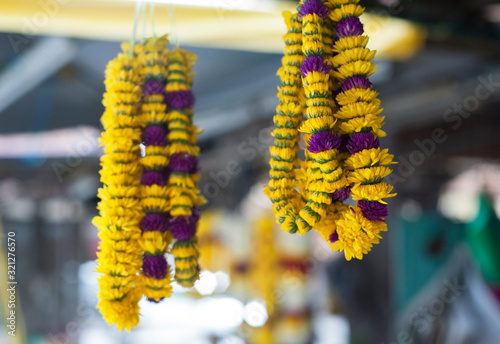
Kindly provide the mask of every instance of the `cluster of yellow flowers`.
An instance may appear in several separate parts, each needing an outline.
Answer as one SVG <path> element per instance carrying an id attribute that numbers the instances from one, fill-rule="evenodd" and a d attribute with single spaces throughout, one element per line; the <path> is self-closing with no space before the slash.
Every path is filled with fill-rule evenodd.
<path id="1" fill-rule="evenodd" d="M 270 149 L 271 161 L 270 182 L 265 191 L 273 203 L 273 210 L 284 231 L 303 234 L 313 228 L 319 232 L 334 250 L 343 251 L 347 260 L 354 258 L 361 259 L 381 237 L 379 232 L 387 230 L 385 219 L 387 212 L 385 198 L 392 197 L 392 187 L 382 180 L 392 172 L 387 166 L 394 163 L 387 149 L 381 150 L 378 138 L 386 135 L 381 129 L 384 117 L 379 115 L 382 111 L 379 100 L 368 78 L 375 70 L 375 66 L 371 61 L 376 53 L 366 48 L 369 38 L 363 35 L 363 27 L 358 17 L 364 12 L 358 0 L 305 0 L 300 2 L 297 14 L 284 13 L 288 31 L 285 37 L 285 54 L 282 68 L 277 72 L 281 79 L 278 95 L 280 101 L 274 118 L 275 128 L 273 132 L 275 143 Z M 299 159 L 299 131 L 303 132 L 305 161 Z M 344 203 L 351 195 L 357 206 L 351 206 Z"/>
<path id="2" fill-rule="evenodd" d="M 108 64 L 105 75 L 106 92 L 103 97 L 104 113 L 101 120 L 104 130 L 101 140 L 105 147 L 104 154 L 101 158 L 101 180 L 105 186 L 97 191 L 100 199 L 98 206 L 100 216 L 94 218 L 93 223 L 98 228 L 100 241 L 99 247 L 97 272 L 102 274 L 99 279 L 99 301 L 98 306 L 107 322 L 117 324 L 119 329 L 137 326 L 139 313 L 138 303 L 143 294 L 137 287 L 139 283 L 138 274 L 142 265 L 142 252 L 139 245 L 141 233 L 139 225 L 142 215 L 140 203 L 140 176 L 141 172 L 140 155 L 141 129 L 136 114 L 141 102 L 141 76 L 136 72 L 140 67 L 136 58 L 130 58 L 127 54 L 121 53 Z"/>
<path id="3" fill-rule="evenodd" d="M 168 252 L 174 256 L 176 264 L 175 278 L 179 284 L 190 288 L 198 277 L 198 249 L 195 237 L 199 214 L 196 207 L 205 202 L 195 184 L 199 177 L 197 137 L 199 131 L 192 121 L 194 97 L 190 89 L 192 82 L 191 69 L 195 60 L 195 55 L 179 48 L 169 51 L 164 47 L 169 43 L 165 37 L 147 39 L 133 47 L 132 54 L 121 53 L 108 64 L 105 74 L 106 92 L 103 97 L 105 111 L 101 119 L 104 129 L 101 140 L 104 147 L 104 154 L 101 160 L 101 180 L 104 185 L 98 192 L 100 199 L 98 206 L 99 214 L 93 222 L 99 230 L 98 272 L 102 274 L 99 279 L 100 290 L 98 307 L 107 322 L 116 324 L 119 329 L 129 329 L 137 325 L 139 320 L 139 301 L 143 294 L 149 301 L 158 302 L 171 295 L 171 272 L 165 256 Z M 124 53 L 130 49 L 126 43 L 122 45 Z M 141 143 L 145 149 L 141 156 Z"/>

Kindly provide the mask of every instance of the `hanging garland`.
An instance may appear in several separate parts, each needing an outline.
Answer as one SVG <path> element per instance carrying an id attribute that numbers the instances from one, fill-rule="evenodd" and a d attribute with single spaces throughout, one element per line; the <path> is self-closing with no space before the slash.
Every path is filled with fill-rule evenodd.
<path id="1" fill-rule="evenodd" d="M 278 93 L 279 103 L 275 117 L 274 144 L 270 149 L 271 158 L 270 183 L 264 190 L 273 203 L 273 210 L 283 230 L 292 233 L 304 234 L 312 228 L 318 231 L 334 250 L 343 251 L 347 260 L 354 258 L 361 259 L 381 237 L 380 232 L 388 230 L 384 220 L 388 214 L 385 198 L 393 197 L 392 187 L 382 180 L 392 172 L 387 166 L 394 163 L 387 149 L 380 149 L 379 137 L 386 136 L 381 129 L 384 118 L 381 114 L 380 102 L 368 78 L 375 70 L 375 66 L 371 61 L 376 53 L 366 48 L 369 38 L 363 35 L 363 27 L 359 19 L 364 10 L 359 4 L 359 0 L 306 0 L 300 2 L 297 14 L 284 13 L 288 30 L 285 36 L 285 54 L 282 67 L 278 72 L 282 83 Z M 305 147 L 304 152 L 305 160 L 301 162 L 298 156 L 299 131 L 303 132 Z M 356 206 L 343 204 L 350 197 L 357 202 Z"/>
<path id="2" fill-rule="evenodd" d="M 143 130 L 142 135 L 142 142 L 145 147 L 145 155 L 141 160 L 143 171 L 141 182 L 141 203 L 144 214 L 140 224 L 142 232 L 141 247 L 144 252 L 141 274 L 141 281 L 144 288 L 144 294 L 151 302 L 158 302 L 171 294 L 171 278 L 165 255 L 167 248 L 171 241 L 171 235 L 168 230 L 168 211 L 169 199 L 167 194 L 168 166 L 169 162 L 167 140 L 167 107 L 165 103 L 165 90 L 167 79 L 167 64 L 169 51 L 164 48 L 168 42 L 164 36 L 154 40 L 150 39 L 145 41 L 140 57 L 143 81 L 142 88 L 144 97 L 139 118 Z"/>
<path id="3" fill-rule="evenodd" d="M 104 185 L 97 191 L 100 201 L 98 205 L 99 215 L 92 221 L 99 231 L 98 262 L 97 272 L 102 274 L 99 278 L 98 308 L 108 322 L 117 324 L 119 329 L 130 328 L 137 325 L 139 318 L 139 310 L 138 303 L 142 295 L 138 276 L 142 263 L 142 253 L 139 243 L 141 234 L 139 223 L 141 219 L 140 192 L 140 175 L 141 171 L 139 142 L 141 142 L 141 130 L 137 114 L 141 99 L 141 76 L 136 72 L 140 69 L 137 57 L 126 54 L 127 47 L 123 45 L 124 51 L 108 64 L 105 74 L 106 92 L 103 97 L 104 113 L 101 119 L 104 131 L 100 140 L 104 146 L 104 154 L 101 158 L 101 180 Z"/>
<path id="4" fill-rule="evenodd" d="M 182 286 L 190 288 L 199 277 L 198 252 L 196 237 L 197 224 L 200 216 L 197 207 L 205 203 L 196 184 L 200 177 L 199 170 L 197 136 L 200 132 L 193 122 L 192 68 L 196 59 L 196 55 L 176 47 L 172 52 L 165 48 L 169 41 L 164 36 L 145 39 L 141 44 L 122 44 L 123 52 L 108 64 L 105 74 L 106 93 L 102 96 L 105 110 L 101 120 L 104 130 L 101 141 L 104 146 L 104 154 L 101 158 L 101 180 L 104 185 L 98 192 L 100 200 L 98 205 L 99 215 L 92 221 L 99 231 L 98 264 L 99 280 L 98 307 L 104 318 L 110 324 L 116 324 L 119 330 L 134 328 L 139 322 L 139 301 L 144 294 L 148 301 L 157 303 L 171 295 L 172 269 L 167 263 L 166 255 L 171 254 L 175 260 L 175 281 Z M 141 143 L 145 149 L 141 157 Z M 136 22 L 138 17 L 139 5 L 136 10 Z"/>
<path id="5" fill-rule="evenodd" d="M 176 240 L 171 252 L 175 258 L 175 281 L 185 287 L 192 287 L 194 283 L 199 277 L 199 269 L 198 262 L 199 252 L 196 237 L 196 229 L 200 214 L 196 207 L 206 203 L 205 199 L 200 194 L 200 190 L 195 186 L 200 177 L 198 160 L 199 150 L 197 143 L 198 128 L 194 126 L 192 120 L 193 114 L 192 107 L 194 103 L 194 96 L 191 90 L 192 80 L 191 70 L 197 56 L 185 50 L 177 48 L 172 52 L 168 67 L 168 79 L 166 89 L 166 101 L 169 107 L 169 132 L 168 137 L 170 144 L 169 148 L 170 164 L 170 175 L 168 185 L 168 193 L 171 200 L 170 209 L 170 229 L 173 236 Z"/>

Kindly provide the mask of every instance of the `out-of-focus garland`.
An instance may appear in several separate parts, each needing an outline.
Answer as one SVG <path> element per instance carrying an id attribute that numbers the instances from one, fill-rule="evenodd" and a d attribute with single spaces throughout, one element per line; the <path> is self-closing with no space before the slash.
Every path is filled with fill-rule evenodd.
<path id="1" fill-rule="evenodd" d="M 101 180 L 104 186 L 97 191 L 100 201 L 98 205 L 99 215 L 92 221 L 98 229 L 100 241 L 97 256 L 97 272 L 101 273 L 99 280 L 98 307 L 108 323 L 116 323 L 119 329 L 135 327 L 139 320 L 139 308 L 138 303 L 142 295 L 140 287 L 139 272 L 142 265 L 142 251 L 139 244 L 141 233 L 139 225 L 142 216 L 140 201 L 140 178 L 141 170 L 140 155 L 141 129 L 137 114 L 141 101 L 141 85 L 140 64 L 135 56 L 129 57 L 127 53 L 120 53 L 116 58 L 108 63 L 105 75 L 106 92 L 103 97 L 104 113 L 101 119 L 104 131 L 100 140 L 104 146 L 104 154 L 101 158 Z"/>
<path id="2" fill-rule="evenodd" d="M 384 118 L 381 114 L 380 102 L 368 78 L 376 69 L 371 60 L 376 53 L 366 48 L 369 38 L 363 35 L 363 27 L 358 17 L 364 12 L 358 0 L 306 0 L 300 2 L 297 14 L 284 13 L 288 31 L 285 37 L 285 54 L 282 68 L 278 71 L 281 81 L 278 96 L 280 101 L 274 118 L 275 128 L 273 132 L 275 143 L 270 149 L 271 159 L 270 182 L 265 191 L 273 203 L 273 207 L 277 220 L 286 232 L 304 234 L 313 227 L 326 239 L 334 250 L 343 251 L 347 260 L 354 258 L 361 259 L 381 237 L 380 232 L 387 230 L 385 219 L 387 212 L 385 198 L 392 197 L 392 187 L 382 180 L 392 171 L 386 166 L 394 163 L 387 149 L 381 150 L 378 138 L 386 135 L 381 129 Z M 304 133 L 305 149 L 305 161 L 300 161 L 298 154 L 299 130 Z M 343 204 L 351 196 L 357 206 Z"/>
<path id="3" fill-rule="evenodd" d="M 196 207 L 205 203 L 205 199 L 200 194 L 200 190 L 195 186 L 200 177 L 199 172 L 200 168 L 198 162 L 199 148 L 197 142 L 198 128 L 192 123 L 194 98 L 191 88 L 192 82 L 191 70 L 197 57 L 193 53 L 176 48 L 172 53 L 168 66 L 168 78 L 166 90 L 166 100 L 169 107 L 169 138 L 170 174 L 168 188 L 168 193 L 171 201 L 170 206 L 170 229 L 173 236 L 176 240 L 171 252 L 175 258 L 175 279 L 181 286 L 192 287 L 194 283 L 199 277 L 199 270 L 198 261 L 199 251 L 196 238 L 196 228 L 200 215 Z"/>
<path id="4" fill-rule="evenodd" d="M 171 241 L 168 223 L 169 198 L 167 192 L 168 168 L 169 164 L 167 138 L 168 115 L 165 100 L 165 90 L 167 79 L 167 65 L 169 58 L 169 51 L 164 48 L 168 41 L 164 36 L 157 39 L 147 39 L 144 43 L 143 49 L 139 57 L 142 67 L 141 73 L 143 78 L 142 90 L 143 94 L 143 101 L 139 117 L 142 128 L 142 142 L 145 148 L 145 155 L 141 160 L 143 171 L 141 182 L 141 203 L 144 214 L 140 224 L 142 235 L 140 243 L 144 252 L 141 276 L 141 283 L 144 287 L 144 294 L 150 301 L 158 302 L 171 294 L 171 278 L 165 255 L 167 248 Z"/>
<path id="5" fill-rule="evenodd" d="M 196 184 L 200 177 L 199 172 L 197 137 L 199 130 L 192 124 L 194 97 L 191 91 L 192 79 L 191 71 L 196 55 L 176 47 L 171 53 L 164 48 L 169 41 L 164 37 L 147 39 L 130 50 L 128 44 L 123 44 L 123 52 L 109 63 L 106 70 L 106 90 L 103 101 L 105 111 L 101 119 L 104 129 L 101 140 L 105 147 L 101 163 L 101 180 L 104 185 L 98 192 L 100 200 L 98 207 L 99 215 L 92 222 L 98 227 L 100 240 L 97 272 L 101 273 L 98 307 L 108 323 L 117 325 L 118 329 L 129 329 L 137 325 L 139 320 L 139 301 L 143 294 L 149 301 L 158 302 L 171 295 L 171 273 L 165 256 L 168 252 L 175 257 L 175 280 L 182 286 L 191 287 L 199 277 L 198 250 L 195 237 L 199 213 L 196 207 L 205 202 Z M 145 155 L 141 157 L 140 143 L 144 145 Z"/>

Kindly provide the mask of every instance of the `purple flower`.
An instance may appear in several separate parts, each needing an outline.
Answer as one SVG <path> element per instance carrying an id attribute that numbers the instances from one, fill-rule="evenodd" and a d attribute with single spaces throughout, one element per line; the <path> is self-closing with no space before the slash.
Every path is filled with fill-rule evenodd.
<path id="1" fill-rule="evenodd" d="M 155 185 L 164 186 L 165 184 L 165 180 L 163 174 L 159 172 L 155 171 L 148 171 L 144 173 L 142 177 L 141 184 L 147 186 Z"/>
<path id="2" fill-rule="evenodd" d="M 341 38 L 352 36 L 357 36 L 363 34 L 363 25 L 360 21 L 358 17 L 352 16 L 351 17 L 347 17 L 340 20 L 337 25 L 336 32 L 337 36 Z"/>
<path id="3" fill-rule="evenodd" d="M 310 14 L 315 14 L 324 19 L 328 17 L 329 13 L 329 11 L 327 7 L 323 4 L 321 0 L 308 0 L 301 6 L 300 13 L 303 16 Z"/>
<path id="4" fill-rule="evenodd" d="M 388 212 L 387 205 L 374 201 L 370 201 L 360 200 L 357 204 L 361 211 L 364 217 L 370 220 L 375 221 L 384 221 L 384 218 L 388 216 Z"/>
<path id="5" fill-rule="evenodd" d="M 167 263 L 165 258 L 162 254 L 161 256 L 143 256 L 143 263 L 142 270 L 144 275 L 156 279 L 162 279 L 166 276 L 167 270 Z"/>
<path id="6" fill-rule="evenodd" d="M 194 235 L 196 231 L 197 218 L 194 212 L 192 216 L 178 216 L 171 219 L 170 224 L 170 229 L 172 234 L 174 238 L 180 241 L 185 241 L 191 239 Z"/>
<path id="7" fill-rule="evenodd" d="M 165 91 L 165 84 L 162 82 L 156 79 L 148 79 L 143 85 L 143 91 L 144 95 L 149 96 L 156 94 L 163 94 Z"/>
<path id="8" fill-rule="evenodd" d="M 150 231 L 156 231 L 165 232 L 167 229 L 167 218 L 166 216 L 162 214 L 152 213 L 148 213 L 141 219 L 140 224 L 140 228 L 143 232 Z"/>
<path id="9" fill-rule="evenodd" d="M 308 150 L 312 153 L 317 153 L 340 147 L 340 137 L 334 134 L 329 130 L 326 131 L 323 131 L 312 134 L 309 140 L 309 145 Z"/>
<path id="10" fill-rule="evenodd" d="M 349 198 L 350 194 L 350 187 L 348 186 L 345 187 L 341 189 L 337 189 L 333 194 L 332 192 L 332 197 L 333 201 L 342 202 Z"/>
<path id="11" fill-rule="evenodd" d="M 351 136 L 347 146 L 348 149 L 351 154 L 354 154 L 363 150 L 368 149 L 376 148 L 380 147 L 379 139 L 375 137 L 372 133 L 368 132 L 361 132 L 359 133 L 355 133 Z"/>
<path id="12" fill-rule="evenodd" d="M 337 232 L 335 232 L 331 234 L 329 238 L 330 243 L 334 243 L 339 240 L 339 237 Z"/>
<path id="13" fill-rule="evenodd" d="M 354 75 L 354 76 L 347 78 L 341 85 L 341 90 L 345 92 L 353 88 L 360 88 L 367 89 L 372 87 L 372 83 L 370 82 L 368 78 L 362 76 Z"/>
<path id="14" fill-rule="evenodd" d="M 310 56 L 306 57 L 300 68 L 302 75 L 306 78 L 307 74 L 313 71 L 317 71 L 326 74 L 330 72 L 331 68 L 324 60 L 321 56 Z"/>
<path id="15" fill-rule="evenodd" d="M 164 146 L 167 144 L 166 137 L 166 132 L 164 128 L 160 126 L 154 125 L 145 128 L 143 134 L 143 141 L 146 146 L 152 145 L 157 146 Z"/>
<path id="16" fill-rule="evenodd" d="M 191 215 L 195 222 L 199 222 L 198 221 L 200 218 L 200 213 L 198 209 L 196 208 L 192 208 L 192 215 Z"/>
<path id="17" fill-rule="evenodd" d="M 198 158 L 185 153 L 176 153 L 171 156 L 170 161 L 170 165 L 171 171 L 187 172 L 193 174 L 199 172 L 200 168 Z"/>
<path id="18" fill-rule="evenodd" d="M 189 108 L 193 106 L 195 101 L 194 95 L 191 91 L 185 90 L 169 92 L 165 94 L 165 100 L 168 106 L 176 109 Z"/>

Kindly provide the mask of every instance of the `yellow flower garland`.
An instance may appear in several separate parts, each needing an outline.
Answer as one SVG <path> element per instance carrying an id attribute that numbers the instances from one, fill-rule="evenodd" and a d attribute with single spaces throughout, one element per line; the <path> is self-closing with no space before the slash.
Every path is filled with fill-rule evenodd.
<path id="1" fill-rule="evenodd" d="M 125 53 L 121 53 L 108 64 L 105 75 L 106 92 L 103 98 L 105 110 L 101 120 L 104 128 L 101 141 L 105 148 L 105 154 L 101 159 L 101 180 L 105 186 L 97 191 L 101 200 L 98 205 L 99 215 L 92 221 L 98 229 L 100 241 L 99 247 L 97 272 L 102 274 L 99 280 L 99 300 L 98 307 L 104 318 L 110 324 L 115 323 L 119 329 L 129 329 L 137 325 L 139 318 L 138 302 L 142 295 L 139 287 L 138 274 L 142 264 L 141 259 L 142 254 L 139 244 L 140 233 L 139 224 L 141 217 L 139 178 L 141 170 L 139 161 L 140 157 L 139 145 L 141 132 L 136 116 L 141 96 L 141 79 L 135 71 L 139 69 L 139 62 L 135 56 L 131 58 Z M 125 133 L 128 139 L 123 139 Z"/>
<path id="2" fill-rule="evenodd" d="M 104 154 L 101 159 L 101 180 L 105 186 L 97 191 L 101 200 L 98 205 L 99 215 L 93 221 L 99 230 L 98 272 L 102 274 L 99 280 L 99 300 L 98 307 L 108 323 L 117 325 L 118 329 L 129 329 L 137 325 L 139 320 L 138 302 L 143 294 L 151 302 L 158 302 L 171 295 L 171 269 L 167 264 L 165 255 L 169 253 L 175 257 L 175 279 L 182 286 L 191 287 L 199 277 L 198 250 L 195 234 L 199 215 L 197 207 L 205 202 L 196 184 L 200 177 L 198 159 L 197 135 L 199 131 L 192 121 L 194 97 L 191 92 L 192 77 L 191 70 L 196 57 L 187 51 L 176 48 L 171 53 L 164 48 L 168 42 L 165 37 L 158 37 L 134 46 L 132 57 L 122 52 L 109 63 L 106 72 L 106 92 L 103 96 L 105 111 L 101 119 L 104 129 L 101 140 L 104 146 Z M 140 145 L 142 141 L 145 153 L 141 159 Z M 123 50 L 128 51 L 128 44 L 124 43 Z"/>
<path id="3" fill-rule="evenodd" d="M 314 227 L 330 244 L 334 250 L 344 251 L 347 259 L 356 258 L 361 259 L 380 238 L 380 232 L 388 229 L 384 222 L 387 212 L 384 199 L 393 196 L 392 187 L 382 180 L 392 172 L 387 166 L 394 163 L 388 151 L 380 148 L 378 137 L 385 136 L 378 93 L 372 90 L 368 78 L 376 69 L 372 61 L 376 53 L 366 48 L 368 37 L 364 36 L 361 22 L 357 18 L 364 10 L 357 0 L 305 0 L 300 2 L 297 15 L 284 14 L 288 30 L 285 36 L 285 56 L 279 73 L 283 87 L 278 90 L 279 103 L 274 121 L 276 129 L 273 133 L 275 142 L 271 149 L 270 173 L 271 181 L 264 191 L 272 201 L 277 221 L 286 232 L 303 234 Z M 304 132 L 305 150 L 305 161 L 301 162 L 297 156 L 297 129 Z M 355 208 L 342 203 L 350 195 L 359 202 Z M 301 71 L 303 83 L 303 88 L 298 81 Z M 300 32 L 302 37 L 302 45 L 298 42 Z M 333 43 L 334 32 L 338 39 Z M 295 25 L 302 19 L 302 26 Z"/>

